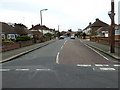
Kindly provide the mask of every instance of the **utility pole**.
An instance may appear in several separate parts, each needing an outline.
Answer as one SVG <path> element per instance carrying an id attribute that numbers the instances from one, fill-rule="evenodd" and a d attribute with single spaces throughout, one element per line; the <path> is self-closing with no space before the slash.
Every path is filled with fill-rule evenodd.
<path id="1" fill-rule="evenodd" d="M 114 15 L 115 17 L 114 8 L 114 0 L 111 0 L 111 11 L 112 15 L 111 18 L 112 16 L 111 21 L 111 33 L 110 31 L 111 35 L 110 34 L 111 38 L 110 36 L 111 39 L 110 47 L 111 49 L 111 53 L 115 53 L 115 26 Z"/>
<path id="2" fill-rule="evenodd" d="M 108 12 L 108 16 L 109 15 L 111 20 L 111 24 L 110 37 L 110 53 L 115 53 L 115 21 L 114 16 L 115 18 L 114 5 L 114 0 L 111 0 L 111 10 L 112 11 Z"/>

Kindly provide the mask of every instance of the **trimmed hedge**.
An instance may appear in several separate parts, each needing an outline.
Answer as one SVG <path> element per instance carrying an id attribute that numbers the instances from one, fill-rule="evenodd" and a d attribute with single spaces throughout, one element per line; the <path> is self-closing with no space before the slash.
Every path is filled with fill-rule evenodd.
<path id="1" fill-rule="evenodd" d="M 33 39 L 31 38 L 30 37 L 26 35 L 23 35 L 21 36 L 17 38 L 16 37 L 16 41 L 27 41 Z"/>

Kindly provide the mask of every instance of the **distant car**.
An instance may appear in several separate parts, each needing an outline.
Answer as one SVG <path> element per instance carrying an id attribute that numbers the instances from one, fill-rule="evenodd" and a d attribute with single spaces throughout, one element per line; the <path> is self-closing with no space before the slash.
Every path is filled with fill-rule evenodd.
<path id="1" fill-rule="evenodd" d="M 59 39 L 64 39 L 66 37 L 64 36 L 60 36 Z"/>
<path id="2" fill-rule="evenodd" d="M 75 36 L 72 36 L 69 38 L 74 39 L 75 39 Z"/>

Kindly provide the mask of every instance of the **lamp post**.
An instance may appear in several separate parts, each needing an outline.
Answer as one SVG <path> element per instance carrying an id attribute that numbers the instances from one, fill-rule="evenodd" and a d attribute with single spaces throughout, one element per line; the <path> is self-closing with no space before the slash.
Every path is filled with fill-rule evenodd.
<path id="1" fill-rule="evenodd" d="M 41 10 L 40 11 L 40 15 L 41 25 L 42 27 L 42 11 L 47 11 L 49 9 L 43 9 Z M 43 30 L 41 30 L 42 32 L 42 37 L 43 35 Z"/>
<path id="2" fill-rule="evenodd" d="M 114 0 L 111 0 L 111 11 L 108 12 L 108 14 L 111 20 L 111 24 L 110 37 L 110 51 L 111 53 L 115 53 L 115 23 L 114 18 L 115 14 L 114 9 Z"/>

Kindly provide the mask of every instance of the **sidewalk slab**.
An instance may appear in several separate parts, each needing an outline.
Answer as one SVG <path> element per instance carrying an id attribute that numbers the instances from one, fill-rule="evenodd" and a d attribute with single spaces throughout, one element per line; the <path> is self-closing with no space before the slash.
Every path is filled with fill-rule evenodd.
<path id="1" fill-rule="evenodd" d="M 33 51 L 45 46 L 56 41 L 56 39 L 48 41 L 41 43 L 35 44 L 28 46 L 17 49 L 12 50 L 10 51 L 2 52 L 2 60 L 0 60 L 1 63 L 9 61 L 21 56 Z"/>
<path id="2" fill-rule="evenodd" d="M 81 42 L 89 46 L 102 52 L 118 60 L 120 60 L 120 48 L 116 47 L 115 49 L 115 53 L 110 53 L 110 46 L 108 45 L 100 44 L 102 43 L 93 42 L 89 40 L 84 39 L 80 39 Z"/>

